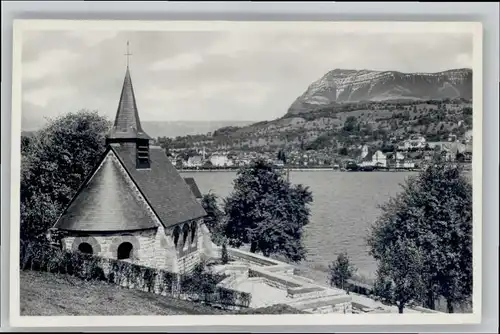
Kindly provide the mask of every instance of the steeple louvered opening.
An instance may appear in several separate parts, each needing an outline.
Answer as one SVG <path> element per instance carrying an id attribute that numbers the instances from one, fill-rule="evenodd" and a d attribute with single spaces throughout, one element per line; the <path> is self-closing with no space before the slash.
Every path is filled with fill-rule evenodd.
<path id="1" fill-rule="evenodd" d="M 137 140 L 136 147 L 136 168 L 139 169 L 148 169 L 151 167 L 150 162 L 149 141 L 147 140 Z"/>

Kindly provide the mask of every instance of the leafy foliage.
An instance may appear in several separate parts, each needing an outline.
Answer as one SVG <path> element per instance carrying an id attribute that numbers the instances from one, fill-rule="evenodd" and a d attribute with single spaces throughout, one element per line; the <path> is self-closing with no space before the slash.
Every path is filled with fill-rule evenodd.
<path id="1" fill-rule="evenodd" d="M 218 202 L 218 197 L 213 193 L 209 192 L 208 194 L 204 194 L 201 202 L 202 206 L 207 214 L 204 220 L 205 224 L 209 230 L 211 234 L 211 238 L 214 243 L 218 245 L 221 245 L 225 239 L 224 233 L 225 223 L 224 217 L 224 213 L 219 207 Z"/>
<path id="2" fill-rule="evenodd" d="M 347 156 L 348 155 L 348 151 L 346 147 L 343 147 L 339 149 L 339 154 L 343 156 Z"/>
<path id="3" fill-rule="evenodd" d="M 351 263 L 347 253 L 343 252 L 337 256 L 337 259 L 329 266 L 330 274 L 329 272 L 330 280 L 330 285 L 337 287 L 341 289 L 345 289 L 347 280 L 351 278 L 356 271 L 356 268 Z"/>
<path id="4" fill-rule="evenodd" d="M 105 136 L 110 126 L 110 122 L 105 118 L 99 116 L 97 112 L 83 111 L 75 113 L 70 113 L 50 121 L 48 125 L 31 138 L 24 141 L 23 149 L 21 181 L 21 238 L 43 240 L 46 230 L 55 222 L 63 207 L 67 205 L 85 178 L 95 165 L 97 158 L 105 151 Z"/>
<path id="5" fill-rule="evenodd" d="M 404 307 L 410 303 L 420 299 L 424 287 L 424 283 L 421 274 L 423 267 L 421 251 L 416 247 L 414 243 L 406 241 L 397 241 L 394 245 L 390 245 L 382 256 L 377 273 L 377 280 L 374 286 L 374 293 L 385 301 L 398 306 L 399 313 L 403 313 Z"/>
<path id="6" fill-rule="evenodd" d="M 171 156 L 170 149 L 171 149 L 173 140 L 170 138 L 164 136 L 162 137 L 158 137 L 156 141 L 165 151 L 165 153 L 167 156 Z"/>
<path id="7" fill-rule="evenodd" d="M 409 178 L 403 188 L 403 192 L 382 206 L 382 214 L 373 226 L 368 239 L 372 254 L 386 272 L 391 266 L 386 263 L 391 260 L 387 254 L 394 251 L 395 245 L 410 245 L 420 253 L 422 264 L 420 275 L 425 283 L 427 294 L 425 302 L 426 306 L 435 309 L 434 301 L 440 295 L 448 301 L 448 310 L 453 313 L 453 305 L 467 300 L 472 295 L 472 185 L 465 177 L 460 166 L 450 165 L 436 161 L 415 177 Z"/>
<path id="8" fill-rule="evenodd" d="M 283 150 L 279 150 L 278 154 L 277 155 L 277 159 L 283 162 L 283 164 L 286 164 L 287 163 L 287 159 L 286 154 Z"/>
<path id="9" fill-rule="evenodd" d="M 355 116 L 348 116 L 344 124 L 343 130 L 346 132 L 351 132 L 355 130 L 358 130 L 359 132 L 359 125 Z"/>
<path id="10" fill-rule="evenodd" d="M 230 245 L 238 247 L 244 244 L 250 244 L 250 252 L 260 251 L 266 256 L 273 254 L 280 254 L 292 261 L 299 261 L 305 258 L 305 249 L 301 240 L 304 226 L 309 223 L 310 210 L 309 205 L 313 200 L 311 192 L 307 188 L 301 185 L 293 186 L 283 178 L 280 172 L 275 169 L 273 165 L 261 159 L 252 162 L 250 167 L 240 169 L 234 182 L 234 190 L 225 202 L 225 210 L 228 220 L 225 230 Z"/>
<path id="11" fill-rule="evenodd" d="M 307 150 L 317 150 L 327 148 L 331 146 L 332 144 L 332 140 L 334 136 L 332 132 L 328 132 L 319 136 L 310 143 L 305 146 L 306 151 Z"/>

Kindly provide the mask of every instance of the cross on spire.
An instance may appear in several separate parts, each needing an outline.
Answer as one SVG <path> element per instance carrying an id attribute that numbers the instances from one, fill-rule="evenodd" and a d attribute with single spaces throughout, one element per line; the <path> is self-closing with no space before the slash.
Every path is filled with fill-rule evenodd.
<path id="1" fill-rule="evenodd" d="M 129 66 L 129 56 L 131 56 L 132 55 L 129 50 L 129 41 L 127 41 L 127 52 L 128 53 L 124 54 L 127 58 L 127 69 Z"/>

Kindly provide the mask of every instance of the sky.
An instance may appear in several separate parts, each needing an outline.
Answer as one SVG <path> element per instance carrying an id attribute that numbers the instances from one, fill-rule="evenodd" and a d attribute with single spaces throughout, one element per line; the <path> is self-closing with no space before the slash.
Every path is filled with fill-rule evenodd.
<path id="1" fill-rule="evenodd" d="M 393 70 L 404 72 L 435 72 L 455 68 L 472 67 L 472 35 L 455 33 L 363 33 L 296 31 L 259 32 L 243 31 L 137 31 L 50 31 L 32 30 L 23 32 L 22 61 L 22 107 L 23 131 L 38 128 L 49 118 L 83 109 L 94 110 L 114 120 L 126 68 L 127 39 L 130 43 L 130 70 L 141 121 L 253 121 L 270 120 L 283 116 L 294 100 L 304 92 L 310 84 L 331 70 L 338 68 L 346 69 Z"/>

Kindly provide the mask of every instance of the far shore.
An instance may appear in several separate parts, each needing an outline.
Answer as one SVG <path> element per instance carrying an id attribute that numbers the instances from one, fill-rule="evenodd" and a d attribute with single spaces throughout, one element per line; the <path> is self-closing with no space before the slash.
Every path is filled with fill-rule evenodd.
<path id="1" fill-rule="evenodd" d="M 314 167 L 284 167 L 280 166 L 277 168 L 281 169 L 296 172 L 323 171 L 346 172 L 367 172 L 371 173 L 376 172 L 417 172 L 421 171 L 421 168 L 386 168 L 380 167 L 370 170 L 347 170 L 342 168 L 329 166 L 321 167 L 316 166 Z M 187 168 L 177 169 L 177 171 L 181 173 L 192 172 L 234 172 L 238 171 L 242 167 L 230 167 L 208 168 L 204 167 L 198 168 Z M 473 169 L 471 163 L 458 163 L 464 165 L 466 171 Z"/>
<path id="2" fill-rule="evenodd" d="M 327 167 L 323 168 L 288 168 L 289 171 L 298 172 L 321 171 L 347 172 L 416 172 L 420 170 L 415 169 L 411 170 L 405 169 L 377 170 L 369 171 L 348 171 L 337 168 Z M 192 168 L 194 169 L 178 169 L 178 172 L 182 173 L 191 172 L 231 172 L 231 171 L 235 172 L 239 170 L 239 168 L 231 168 L 209 169 L 198 169 Z M 287 168 L 281 168 L 285 170 Z"/>
<path id="3" fill-rule="evenodd" d="M 178 169 L 178 172 L 222 172 L 237 171 L 241 168 L 239 167 L 236 167 L 232 168 L 205 168 L 195 169 L 197 168 L 187 169 L 189 168 Z M 291 171 L 323 171 L 327 170 L 332 171 L 340 171 L 340 169 L 335 169 L 331 167 L 323 168 L 287 168 Z M 281 168 L 284 169 L 285 171 L 285 168 Z"/>

